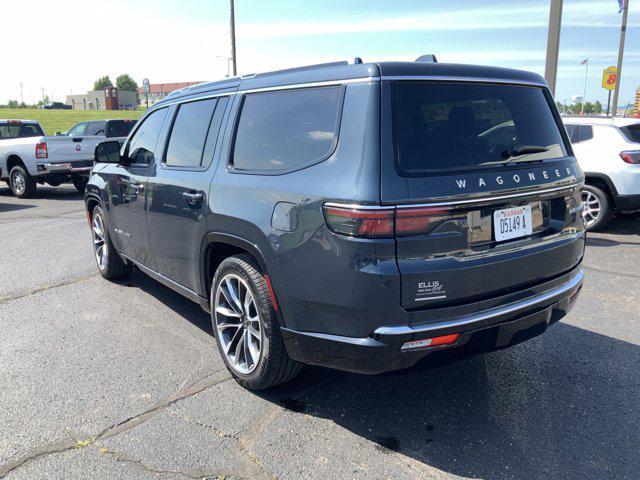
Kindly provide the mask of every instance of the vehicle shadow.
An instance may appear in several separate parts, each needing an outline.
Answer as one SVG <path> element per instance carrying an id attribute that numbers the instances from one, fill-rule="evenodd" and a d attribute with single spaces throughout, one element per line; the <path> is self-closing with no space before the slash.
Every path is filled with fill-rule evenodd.
<path id="1" fill-rule="evenodd" d="M 617 235 L 640 235 L 640 217 L 624 216 L 626 217 L 614 218 L 601 232 L 601 233 Z"/>
<path id="2" fill-rule="evenodd" d="M 60 201 L 69 200 L 81 200 L 85 197 L 83 194 L 78 192 L 74 187 L 65 186 L 55 187 L 51 187 L 38 185 L 36 189 L 35 194 L 28 199 L 44 199 Z M 0 186 L 0 197 L 8 197 L 13 198 L 17 201 L 22 201 L 14 197 L 10 189 L 3 184 L 3 186 Z"/>
<path id="3" fill-rule="evenodd" d="M 377 443 L 379 452 L 395 451 L 450 474 L 472 478 L 636 478 L 640 467 L 638 448 L 640 437 L 640 378 L 636 368 L 640 363 L 640 347 L 560 322 L 543 336 L 509 350 L 468 358 L 453 364 L 428 367 L 424 365 L 405 371 L 370 377 L 315 368 L 306 368 L 300 378 L 273 391 L 258 393 L 262 397 L 292 410 L 329 420 L 357 435 Z"/>
<path id="4" fill-rule="evenodd" d="M 638 448 L 640 441 L 640 346 L 559 322 L 543 335 L 507 350 L 464 359 L 455 363 L 423 364 L 407 370 L 375 376 L 367 376 L 308 366 L 292 382 L 267 391 L 251 393 L 290 410 L 329 420 L 352 433 L 375 443 L 381 455 L 398 452 L 417 461 L 453 475 L 472 478 L 561 478 L 565 479 L 604 478 L 636 478 L 640 467 Z M 134 274 L 121 284 L 137 287 L 156 298 L 204 332 L 213 336 L 209 316 L 199 306 L 134 269 Z"/>
<path id="5" fill-rule="evenodd" d="M 0 203 L 0 213 L 2 213 L 19 210 L 34 208 L 36 207 L 36 205 L 26 204 Z"/>

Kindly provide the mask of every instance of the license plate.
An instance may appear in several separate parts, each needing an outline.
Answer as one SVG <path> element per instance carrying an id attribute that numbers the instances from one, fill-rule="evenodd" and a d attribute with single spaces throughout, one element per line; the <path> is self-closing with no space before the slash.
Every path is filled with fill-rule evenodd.
<path id="1" fill-rule="evenodd" d="M 502 241 L 532 235 L 531 206 L 527 206 L 515 207 L 507 209 L 498 210 L 494 212 L 494 229 L 496 241 Z"/>

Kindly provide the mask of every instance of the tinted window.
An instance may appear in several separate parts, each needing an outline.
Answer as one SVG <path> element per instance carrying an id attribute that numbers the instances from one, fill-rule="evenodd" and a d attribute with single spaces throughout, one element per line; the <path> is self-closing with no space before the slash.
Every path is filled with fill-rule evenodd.
<path id="1" fill-rule="evenodd" d="M 90 122 L 87 124 L 86 135 L 105 135 L 105 126 L 106 122 L 102 121 L 104 122 Z"/>
<path id="2" fill-rule="evenodd" d="M 18 138 L 20 134 L 20 125 L 14 124 L 0 124 L 0 138 L 5 139 Z"/>
<path id="3" fill-rule="evenodd" d="M 567 131 L 569 135 L 570 141 L 575 144 L 584 141 L 589 140 L 593 138 L 593 130 L 592 126 L 584 125 L 573 124 L 571 125 L 566 125 Z"/>
<path id="4" fill-rule="evenodd" d="M 208 133 L 203 155 L 202 164 L 203 167 L 208 167 L 211 163 L 213 159 L 214 151 L 221 128 L 224 114 L 228 101 L 228 97 L 221 97 L 223 98 L 218 98 L 218 100 Z"/>
<path id="5" fill-rule="evenodd" d="M 632 125 L 620 128 L 623 134 L 627 139 L 629 141 L 636 143 L 640 143 L 640 124 Z"/>
<path id="6" fill-rule="evenodd" d="M 216 99 L 205 100 L 186 103 L 180 105 L 173 125 L 165 158 L 165 164 L 172 166 L 201 166 L 203 151 L 209 127 L 216 104 Z"/>
<path id="7" fill-rule="evenodd" d="M 342 93 L 342 86 L 251 94 L 245 97 L 237 130 L 233 158 L 233 164 L 236 169 L 276 171 L 292 169 L 323 160 L 330 155 L 334 148 L 337 140 Z"/>
<path id="8" fill-rule="evenodd" d="M 36 124 L 22 124 L 18 123 L 16 124 L 2 123 L 0 126 L 0 139 L 23 138 L 41 136 L 44 134 L 40 126 Z"/>
<path id="9" fill-rule="evenodd" d="M 570 124 L 572 125 L 565 125 L 567 132 L 568 135 L 571 142 L 574 143 L 578 142 L 578 136 L 579 130 L 576 125 Z"/>
<path id="10" fill-rule="evenodd" d="M 107 124 L 107 130 L 106 135 L 108 138 L 119 137 L 127 137 L 134 126 L 137 122 L 134 120 L 111 120 L 106 122 Z"/>
<path id="11" fill-rule="evenodd" d="M 509 156 L 508 150 L 520 145 L 544 146 L 548 151 L 511 157 L 512 161 L 542 160 L 567 156 L 561 135 L 542 88 L 530 87 L 452 83 L 396 82 L 394 89 L 394 126 L 397 158 L 400 169 L 408 174 L 417 174 L 421 172 L 465 169 L 504 162 Z"/>
<path id="12" fill-rule="evenodd" d="M 82 123 L 73 127 L 68 131 L 68 135 L 71 136 L 81 136 L 85 134 L 87 124 L 86 123 Z"/>
<path id="13" fill-rule="evenodd" d="M 152 113 L 145 118 L 140 126 L 136 131 L 127 146 L 126 154 L 131 163 L 140 164 L 151 164 L 154 160 L 154 156 L 162 127 L 167 111 L 166 107 Z"/>

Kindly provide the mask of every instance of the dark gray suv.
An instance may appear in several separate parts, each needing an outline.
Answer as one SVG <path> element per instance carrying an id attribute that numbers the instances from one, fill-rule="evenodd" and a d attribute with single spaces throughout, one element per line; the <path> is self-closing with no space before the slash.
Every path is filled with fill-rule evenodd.
<path id="1" fill-rule="evenodd" d="M 182 89 L 152 107 L 136 125 L 121 150 L 117 142 L 104 142 L 96 148 L 97 162 L 85 194 L 99 271 L 107 279 L 123 278 L 134 266 L 209 310 L 221 357 L 238 382 L 249 389 L 264 389 L 293 378 L 303 364 L 321 365 L 355 372 L 378 373 L 411 366 L 424 357 L 450 357 L 505 348 L 541 333 L 567 313 L 581 288 L 585 234 L 581 216 L 580 188 L 583 176 L 543 78 L 528 72 L 498 68 L 417 62 L 365 64 L 358 61 L 327 64 L 229 79 Z"/>

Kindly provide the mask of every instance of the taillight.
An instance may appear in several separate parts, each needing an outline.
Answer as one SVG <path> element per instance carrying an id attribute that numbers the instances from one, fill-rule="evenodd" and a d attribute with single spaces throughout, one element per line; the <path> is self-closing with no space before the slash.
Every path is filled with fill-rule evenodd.
<path id="1" fill-rule="evenodd" d="M 35 149 L 35 155 L 37 159 L 49 158 L 48 157 L 48 153 L 47 146 L 46 142 L 41 142 L 36 144 Z"/>
<path id="2" fill-rule="evenodd" d="M 401 209 L 388 208 L 375 209 L 353 208 L 325 206 L 324 211 L 326 222 L 330 229 L 337 233 L 354 237 L 373 238 L 390 238 L 394 236 L 407 236 L 427 233 L 430 227 L 441 220 L 450 217 L 450 210 L 446 208 L 420 207 Z"/>
<path id="3" fill-rule="evenodd" d="M 396 210 L 395 231 L 397 236 L 406 236 L 426 233 L 430 226 L 439 221 L 449 216 L 449 209 L 445 208 L 427 207 L 412 208 L 400 209 Z"/>
<path id="4" fill-rule="evenodd" d="M 324 213 L 327 224 L 331 230 L 337 233 L 354 237 L 373 238 L 384 238 L 393 237 L 394 229 L 393 221 L 394 217 L 394 209 L 375 209 L 371 210 L 361 209 L 353 209 L 336 207 L 324 206 Z"/>
<path id="5" fill-rule="evenodd" d="M 640 164 L 640 151 L 624 151 L 619 154 L 623 161 L 629 164 Z"/>

